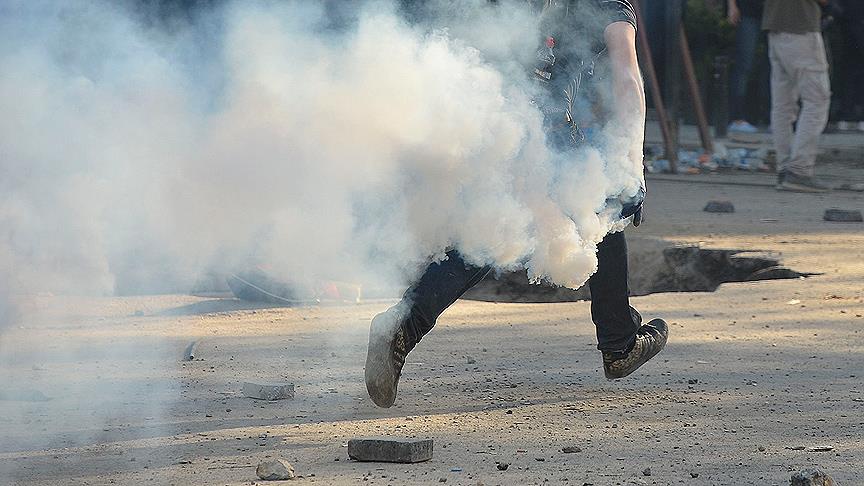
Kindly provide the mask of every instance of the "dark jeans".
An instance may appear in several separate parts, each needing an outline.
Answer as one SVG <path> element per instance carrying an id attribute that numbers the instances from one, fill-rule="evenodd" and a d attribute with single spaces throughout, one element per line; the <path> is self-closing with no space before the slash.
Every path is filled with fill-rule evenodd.
<path id="1" fill-rule="evenodd" d="M 735 39 L 735 52 L 734 65 L 730 80 L 730 120 L 737 120 L 746 119 L 745 109 L 748 84 L 753 68 L 753 63 L 761 36 L 761 20 L 757 18 L 748 16 L 742 16 L 736 30 Z"/>
<path id="2" fill-rule="evenodd" d="M 589 280 L 591 295 L 591 314 L 596 327 L 599 349 L 603 351 L 629 351 L 635 339 L 636 331 L 641 323 L 641 317 L 629 304 L 628 272 L 626 239 L 623 232 L 607 234 L 597 248 L 598 270 Z M 405 292 L 402 305 L 411 306 L 405 321 L 405 328 L 409 351 L 434 327 L 438 316 L 468 290 L 482 280 L 490 271 L 491 267 L 478 267 L 467 264 L 456 251 L 450 251 L 446 260 L 429 265 L 417 283 Z"/>

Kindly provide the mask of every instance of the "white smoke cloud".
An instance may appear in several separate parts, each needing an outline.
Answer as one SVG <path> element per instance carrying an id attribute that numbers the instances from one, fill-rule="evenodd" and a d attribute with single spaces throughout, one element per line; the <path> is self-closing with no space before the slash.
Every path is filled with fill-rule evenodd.
<path id="1" fill-rule="evenodd" d="M 491 9 L 479 2 L 429 2 L 429 9 L 461 7 L 445 30 L 411 26 L 386 2 L 341 2 L 357 9 L 345 14 L 350 27 L 333 26 L 326 2 L 235 2 L 170 31 L 141 23 L 141 17 L 111 2 L 6 2 L 0 24 L 0 257 L 5 287 L 17 293 L 109 294 L 185 290 L 206 270 L 232 270 L 254 261 L 267 264 L 276 275 L 301 283 L 325 279 L 406 284 L 431 257 L 441 258 L 446 248 L 457 247 L 468 261 L 510 269 L 526 267 L 532 277 L 576 288 L 596 268 L 595 245 L 614 226 L 617 209 L 604 207 L 607 197 L 638 190 L 642 167 L 627 160 L 627 149 L 641 142 L 641 121 L 624 138 L 615 135 L 603 152 L 593 149 L 565 156 L 547 150 L 524 63 L 535 53 L 536 23 L 522 1 Z"/>

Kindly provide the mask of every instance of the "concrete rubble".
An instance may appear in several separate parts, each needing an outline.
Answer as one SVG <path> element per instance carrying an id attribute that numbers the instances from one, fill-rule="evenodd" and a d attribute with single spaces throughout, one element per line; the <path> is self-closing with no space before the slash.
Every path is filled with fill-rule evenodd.
<path id="1" fill-rule="evenodd" d="M 242 389 L 243 395 L 248 398 L 271 401 L 294 398 L 294 385 L 287 383 L 260 383 L 244 382 Z"/>
<path id="2" fill-rule="evenodd" d="M 433 453 L 433 439 L 388 438 L 379 437 L 377 438 L 360 438 L 348 440 L 348 454 L 350 458 L 357 461 L 374 462 L 415 463 L 431 460 Z"/>
<path id="3" fill-rule="evenodd" d="M 790 485 L 793 486 L 836 486 L 836 484 L 830 476 L 818 468 L 809 468 L 795 473 L 791 476 Z"/>
<path id="4" fill-rule="evenodd" d="M 703 211 L 713 213 L 734 213 L 735 209 L 733 203 L 729 201 L 722 201 L 717 200 L 713 201 L 709 201 L 704 208 Z"/>
<path id="5" fill-rule="evenodd" d="M 292 465 L 288 462 L 281 459 L 262 461 L 256 468 L 256 474 L 261 480 L 275 481 L 295 479 L 296 477 L 295 471 Z"/>
<path id="6" fill-rule="evenodd" d="M 860 222 L 864 221 L 861 210 L 847 210 L 836 208 L 830 208 L 825 211 L 823 218 L 825 221 L 836 222 Z"/>

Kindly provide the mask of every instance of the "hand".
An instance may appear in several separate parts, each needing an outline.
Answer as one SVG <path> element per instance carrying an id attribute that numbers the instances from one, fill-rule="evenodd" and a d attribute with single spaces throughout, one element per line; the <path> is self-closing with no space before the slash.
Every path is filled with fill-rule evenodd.
<path id="1" fill-rule="evenodd" d="M 729 22 L 736 27 L 739 24 L 741 17 L 740 11 L 735 0 L 730 0 L 728 3 L 728 13 L 727 17 Z M 822 1 L 824 0 L 817 0 Z"/>

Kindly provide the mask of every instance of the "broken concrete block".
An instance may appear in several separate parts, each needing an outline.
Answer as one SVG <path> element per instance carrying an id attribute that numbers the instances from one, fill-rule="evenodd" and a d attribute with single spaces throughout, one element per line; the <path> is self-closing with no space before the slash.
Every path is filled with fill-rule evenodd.
<path id="1" fill-rule="evenodd" d="M 268 460 L 260 463 L 256 469 L 256 473 L 259 478 L 263 480 L 270 480 L 277 481 L 294 479 L 296 476 L 293 466 L 288 462 L 280 459 Z"/>
<path id="2" fill-rule="evenodd" d="M 294 385 L 285 383 L 258 383 L 244 382 L 242 391 L 244 396 L 249 398 L 272 401 L 277 400 L 294 398 Z"/>
<path id="3" fill-rule="evenodd" d="M 716 213 L 735 213 L 734 205 L 729 201 L 709 201 L 704 208 L 703 211 L 707 212 Z"/>
<path id="4" fill-rule="evenodd" d="M 835 208 L 830 208 L 825 211 L 823 218 L 825 221 L 838 222 L 860 222 L 864 221 L 864 217 L 862 217 L 862 212 L 859 210 L 846 210 Z"/>
<path id="5" fill-rule="evenodd" d="M 386 438 L 361 438 L 348 440 L 348 456 L 356 461 L 375 462 L 414 463 L 431 460 L 433 453 L 433 439 Z"/>
<path id="6" fill-rule="evenodd" d="M 806 469 L 793 474 L 790 482 L 791 486 L 835 486 L 836 484 L 831 477 L 818 468 L 814 468 L 812 469 Z"/>

